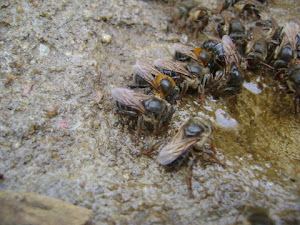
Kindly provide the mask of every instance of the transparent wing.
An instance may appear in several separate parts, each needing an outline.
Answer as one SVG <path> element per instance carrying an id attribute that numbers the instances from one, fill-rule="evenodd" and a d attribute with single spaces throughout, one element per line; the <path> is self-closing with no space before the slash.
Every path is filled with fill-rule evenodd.
<path id="1" fill-rule="evenodd" d="M 174 43 L 174 50 L 178 52 L 183 53 L 185 55 L 189 56 L 191 58 L 196 61 L 200 61 L 199 60 L 195 53 L 194 54 L 194 49 L 193 47 L 180 44 L 176 43 L 175 45 Z"/>
<path id="2" fill-rule="evenodd" d="M 287 25 L 284 29 L 284 35 L 281 43 L 277 53 L 281 53 L 280 52 L 285 45 L 289 44 L 291 45 L 293 50 L 297 49 L 296 48 L 296 37 L 299 32 L 299 28 L 298 24 L 291 22 L 287 24 Z M 277 55 L 276 56 L 277 58 Z"/>
<path id="3" fill-rule="evenodd" d="M 190 147 L 196 143 L 198 140 L 199 142 L 199 137 L 191 138 L 182 138 L 184 137 L 183 133 L 183 129 L 180 129 L 177 134 L 173 137 L 169 143 L 165 146 L 163 148 L 159 153 L 157 159 L 158 162 L 163 165 L 167 165 L 171 163 L 175 160 L 181 155 L 185 153 L 187 151 L 189 151 Z"/>
<path id="4" fill-rule="evenodd" d="M 156 72 L 155 69 L 156 68 L 151 68 L 151 65 L 143 65 L 137 64 L 133 66 L 133 73 L 139 76 L 143 79 L 149 84 L 153 87 L 155 86 L 154 81 L 154 76 L 152 74 Z M 158 70 L 157 72 L 159 72 Z"/>
<path id="5" fill-rule="evenodd" d="M 158 59 L 154 61 L 154 65 L 157 67 L 167 70 L 176 72 L 177 73 L 181 74 L 188 77 L 194 77 L 184 68 L 184 64 L 176 61 L 164 59 Z"/>
<path id="6" fill-rule="evenodd" d="M 141 103 L 144 101 L 152 97 L 138 92 L 133 91 L 133 90 L 121 87 L 114 87 L 116 88 L 112 88 L 111 93 L 113 98 L 117 101 L 138 111 L 144 114 L 146 114 L 146 111 L 144 105 Z"/>
<path id="7" fill-rule="evenodd" d="M 224 35 L 222 38 L 222 43 L 223 49 L 225 56 L 226 63 L 230 63 L 228 64 L 234 63 L 238 65 L 240 64 L 240 58 L 236 50 L 236 47 L 232 40 L 228 35 Z"/>

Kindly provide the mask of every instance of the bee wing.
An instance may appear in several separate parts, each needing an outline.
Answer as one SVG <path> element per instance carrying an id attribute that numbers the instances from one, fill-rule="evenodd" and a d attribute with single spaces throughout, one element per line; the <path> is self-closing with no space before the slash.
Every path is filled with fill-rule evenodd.
<path id="1" fill-rule="evenodd" d="M 192 75 L 184 68 L 184 64 L 176 61 L 164 59 L 158 59 L 154 61 L 154 65 L 157 67 L 167 70 L 173 71 L 177 73 L 181 74 L 185 76 L 193 78 L 192 77 Z"/>
<path id="2" fill-rule="evenodd" d="M 141 103 L 144 101 L 152 97 L 138 92 L 133 91 L 133 90 L 121 87 L 114 87 L 116 88 L 112 88 L 111 93 L 113 98 L 117 101 L 138 111 L 144 114 L 146 114 L 146 111 L 144 105 Z"/>
<path id="3" fill-rule="evenodd" d="M 174 43 L 174 50 L 178 52 L 182 53 L 188 56 L 194 60 L 197 61 L 199 61 L 198 57 L 195 54 L 193 50 L 194 50 L 194 48 L 190 46 L 188 46 L 181 44 L 176 43 L 175 45 Z"/>
<path id="4" fill-rule="evenodd" d="M 163 165 L 167 165 L 171 163 L 175 160 L 181 155 L 188 151 L 191 146 L 196 143 L 199 139 L 197 138 L 183 138 L 183 133 L 184 131 L 182 127 L 178 132 L 171 140 L 167 145 L 163 147 L 163 148 L 159 153 L 157 159 L 158 162 Z"/>
<path id="5" fill-rule="evenodd" d="M 133 73 L 138 75 L 139 76 L 143 79 L 153 87 L 155 86 L 154 81 L 154 76 L 152 74 L 156 72 L 155 70 L 157 69 L 151 67 L 153 66 L 150 65 L 145 65 L 137 64 L 133 66 Z M 157 72 L 159 72 L 158 70 Z"/>
<path id="6" fill-rule="evenodd" d="M 259 27 L 254 27 L 253 31 L 252 34 L 253 32 L 253 37 L 251 41 L 249 42 L 248 43 L 246 47 L 246 54 L 253 50 L 253 47 L 257 40 L 261 38 L 263 38 L 263 30 Z"/>
<path id="7" fill-rule="evenodd" d="M 291 45 L 293 50 L 297 49 L 296 48 L 296 37 L 299 32 L 299 28 L 298 24 L 291 22 L 287 24 L 287 25 L 284 29 L 284 34 L 283 39 L 281 43 L 279 48 L 278 53 L 282 50 L 282 48 L 288 44 L 290 44 Z"/>
<path id="8" fill-rule="evenodd" d="M 230 64 L 232 63 L 236 63 L 238 66 L 240 63 L 240 59 L 238 54 L 236 50 L 236 47 L 232 40 L 228 35 L 224 35 L 222 38 L 222 44 L 224 52 L 226 62 Z"/>

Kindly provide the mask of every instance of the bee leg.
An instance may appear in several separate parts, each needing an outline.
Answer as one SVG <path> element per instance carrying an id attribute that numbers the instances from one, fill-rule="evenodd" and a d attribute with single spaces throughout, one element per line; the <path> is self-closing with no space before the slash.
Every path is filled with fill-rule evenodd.
<path id="1" fill-rule="evenodd" d="M 141 85 L 137 84 L 135 85 L 127 85 L 127 87 L 129 87 L 130 89 L 141 88 L 145 88 L 150 86 L 145 85 Z"/>
<path id="2" fill-rule="evenodd" d="M 187 184 L 190 198 L 194 198 L 194 196 L 192 186 L 192 178 L 193 172 L 194 158 L 192 158 L 189 164 L 189 168 L 187 178 Z"/>
<path id="3" fill-rule="evenodd" d="M 210 147 L 211 145 L 210 149 L 215 155 L 216 153 L 214 141 L 215 140 L 211 137 L 207 138 L 211 141 Z"/>
<path id="4" fill-rule="evenodd" d="M 156 124 L 154 126 L 154 132 L 153 130 L 154 135 L 158 135 L 159 131 L 159 129 L 157 128 L 161 127 L 161 122 L 159 119 Z"/>
<path id="5" fill-rule="evenodd" d="M 185 95 L 188 89 L 188 85 L 186 81 L 185 80 L 182 84 L 181 90 L 182 88 L 181 97 L 180 96 L 181 100 Z"/>
<path id="6" fill-rule="evenodd" d="M 137 147 L 139 145 L 139 141 L 141 137 L 141 135 L 143 128 L 144 123 L 143 116 L 140 115 L 138 118 L 137 131 L 137 138 L 136 143 Z"/>
<path id="7" fill-rule="evenodd" d="M 137 113 L 133 111 L 127 111 L 119 110 L 114 111 L 118 114 L 120 114 L 132 116 L 137 116 Z"/>
<path id="8" fill-rule="evenodd" d="M 136 154 L 138 155 L 136 156 L 147 155 L 155 151 L 163 144 L 169 141 L 169 139 L 163 139 L 165 140 L 161 140 L 157 142 L 152 146 L 151 147 L 151 148 L 143 152 Z"/>
<path id="9" fill-rule="evenodd" d="M 198 87 L 199 98 L 199 102 L 202 106 L 202 104 L 205 105 L 205 92 L 204 88 L 202 84 L 201 83 Z"/>
<path id="10" fill-rule="evenodd" d="M 215 162 L 216 163 L 220 165 L 224 168 L 226 168 L 226 164 L 222 163 L 216 156 L 213 152 L 208 150 L 204 150 L 203 152 L 210 156 Z"/>

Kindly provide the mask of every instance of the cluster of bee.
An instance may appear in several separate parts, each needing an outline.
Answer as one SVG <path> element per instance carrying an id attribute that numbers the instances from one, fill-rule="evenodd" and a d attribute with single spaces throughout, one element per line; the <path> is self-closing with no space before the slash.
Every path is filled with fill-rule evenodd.
<path id="1" fill-rule="evenodd" d="M 190 28 L 196 32 L 203 31 L 206 26 L 210 25 L 218 24 L 215 31 L 223 41 L 209 41 L 203 44 L 202 48 L 209 50 L 219 57 L 219 59 L 214 58 L 208 65 L 215 81 L 220 76 L 215 73 L 224 65 L 223 55 L 230 54 L 229 52 L 224 52 L 226 47 L 231 45 L 224 43 L 223 38 L 227 35 L 230 37 L 235 45 L 234 57 L 230 56 L 230 60 L 229 65 L 234 59 L 238 69 L 236 69 L 239 78 L 231 79 L 236 83 L 234 88 L 225 88 L 228 92 L 235 91 L 239 91 L 241 81 L 243 81 L 241 69 L 256 70 L 262 69 L 262 67 L 270 69 L 281 81 L 287 88 L 287 93 L 295 93 L 294 104 L 294 109 L 296 114 L 299 110 L 300 106 L 300 92 L 299 87 L 300 79 L 299 74 L 300 46 L 299 25 L 293 22 L 288 23 L 285 27 L 279 26 L 276 21 L 272 18 L 268 20 L 261 20 L 260 12 L 266 9 L 267 0 L 223 0 L 217 10 L 210 10 L 201 6 L 197 1 L 182 1 L 174 4 L 171 14 L 173 19 L 176 24 L 178 23 L 181 28 Z M 221 43 L 225 48 L 220 47 Z M 246 30 L 246 26 L 251 29 Z M 225 82 L 231 82 L 227 79 Z M 219 84 L 224 82 L 216 82 Z"/>
<path id="2" fill-rule="evenodd" d="M 187 0 L 181 1 L 169 0 L 169 4 L 171 5 L 170 10 L 171 17 L 176 26 L 179 27 L 180 31 L 187 30 L 193 30 L 197 36 L 199 32 L 203 31 L 208 24 L 213 19 L 214 15 L 219 14 L 225 10 L 230 10 L 246 18 L 250 16 L 255 18 L 260 19 L 260 15 L 259 13 L 265 6 L 266 0 L 231 0 L 217 1 L 218 5 L 216 9 L 211 10 L 206 7 L 202 6 L 197 0 Z"/>
<path id="3" fill-rule="evenodd" d="M 230 36 L 237 47 L 239 54 L 243 56 L 242 58 L 243 64 L 245 69 L 256 71 L 263 69 L 268 69 L 286 86 L 289 93 L 295 93 L 294 104 L 294 112 L 297 114 L 300 103 L 300 56 L 299 52 L 300 46 L 299 25 L 293 22 L 288 23 L 285 27 L 278 26 L 278 25 L 274 19 L 268 20 L 259 20 L 255 22 L 253 27 L 247 33 L 241 20 L 237 20 L 230 12 L 225 11 L 222 13 L 225 22 L 218 25 L 218 31 L 220 36 L 226 34 Z"/>
<path id="4" fill-rule="evenodd" d="M 224 35 L 222 39 L 219 43 L 213 41 L 205 42 L 201 48 L 195 48 L 180 44 L 174 44 L 175 53 L 173 59 L 159 59 L 155 60 L 153 65 L 143 61 L 138 61 L 133 67 L 133 79 L 134 83 L 125 87 L 116 87 L 111 90 L 112 97 L 116 100 L 117 112 L 121 114 L 137 117 L 137 145 L 140 139 L 143 127 L 145 122 L 152 124 L 154 134 L 163 131 L 171 121 L 176 106 L 174 103 L 180 101 L 189 89 L 195 89 L 199 95 L 199 101 L 204 102 L 204 95 L 208 90 L 212 93 L 225 94 L 238 94 L 242 89 L 243 77 L 243 73 L 240 67 L 241 60 L 231 39 L 228 35 Z M 141 154 L 148 154 L 155 150 L 161 150 L 156 161 L 170 169 L 178 168 L 191 154 L 192 158 L 189 168 L 188 185 L 191 197 L 193 196 L 192 191 L 191 178 L 194 159 L 197 153 L 202 155 L 202 160 L 216 163 L 224 167 L 226 166 L 217 158 L 213 140 L 211 136 L 214 130 L 213 126 L 209 120 L 201 117 L 192 117 L 182 125 L 174 137 L 168 140 L 160 141 L 152 146 L 150 150 Z M 206 145 L 209 140 L 210 144 Z"/>
<path id="5" fill-rule="evenodd" d="M 300 101 L 300 67 L 299 60 L 300 46 L 299 29 L 297 24 L 291 22 L 284 28 L 278 26 L 274 20 L 257 20 L 247 34 L 244 24 L 228 8 L 243 4 L 242 10 L 253 13 L 254 17 L 259 18 L 258 5 L 265 1 L 247 0 L 240 1 L 226 0 L 222 7 L 221 13 L 222 19 L 217 28 L 220 38 L 212 38 L 202 43 L 201 47 L 197 48 L 181 44 L 173 44 L 174 54 L 172 59 L 156 59 L 153 64 L 143 61 L 137 61 L 133 68 L 133 79 L 134 83 L 125 87 L 116 87 L 111 90 L 112 97 L 116 100 L 117 113 L 137 118 L 137 135 L 136 144 L 138 145 L 145 123 L 151 124 L 155 135 L 167 129 L 175 111 L 176 105 L 185 95 L 189 89 L 197 90 L 199 102 L 205 104 L 205 94 L 210 94 L 215 97 L 226 96 L 235 96 L 241 92 L 244 79 L 244 70 L 258 70 L 263 67 L 274 70 L 287 86 L 289 91 L 295 93 L 295 113 Z M 216 156 L 212 135 L 214 128 L 210 121 L 202 117 L 192 117 L 181 126 L 173 138 L 160 141 L 153 145 L 151 149 L 140 154 L 148 154 L 155 150 L 160 150 L 157 159 L 159 163 L 170 169 L 178 168 L 188 157 L 192 156 L 190 163 L 187 182 L 190 195 L 193 196 L 191 180 L 193 164 L 196 154 L 202 154 L 202 160 L 209 156 L 209 161 L 226 167 Z M 189 22 L 193 21 L 191 12 L 195 12 L 192 5 L 187 12 Z M 195 10 L 200 11 L 204 9 L 199 6 Z M 203 20 L 199 25 L 199 29 L 202 29 L 202 24 Z M 177 19 L 181 19 L 180 15 Z"/>

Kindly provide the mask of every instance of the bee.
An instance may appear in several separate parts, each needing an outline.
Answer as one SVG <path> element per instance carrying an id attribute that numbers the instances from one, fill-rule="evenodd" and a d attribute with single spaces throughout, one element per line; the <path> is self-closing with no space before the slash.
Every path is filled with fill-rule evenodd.
<path id="1" fill-rule="evenodd" d="M 234 5 L 235 10 L 243 14 L 244 18 L 248 18 L 251 17 L 255 19 L 259 19 L 261 18 L 259 13 L 263 8 L 264 7 L 263 3 L 264 3 L 263 1 L 255 0 L 242 0 L 240 1 L 239 1 L 235 4 Z"/>
<path id="2" fill-rule="evenodd" d="M 219 35 L 221 38 L 225 35 L 229 35 L 230 37 L 239 48 L 239 50 L 242 54 L 247 41 L 247 36 L 245 33 L 245 28 L 243 24 L 240 19 L 235 18 L 234 14 L 231 12 L 227 11 L 223 11 L 222 14 L 224 21 L 218 24 L 218 28 L 217 28 Z"/>
<path id="3" fill-rule="evenodd" d="M 286 83 L 288 88 L 288 92 L 294 93 L 295 95 L 294 102 L 294 106 L 295 114 L 297 114 L 299 110 L 297 109 L 300 108 L 300 63 L 298 62 L 297 62 L 289 68 L 285 74 Z"/>
<path id="4" fill-rule="evenodd" d="M 133 75 L 136 85 L 130 85 L 130 87 L 140 87 L 138 88 L 152 87 L 154 90 L 154 94 L 159 96 L 160 97 L 165 99 L 170 102 L 172 102 L 178 99 L 180 92 L 180 88 L 176 85 L 174 80 L 170 77 L 161 73 L 154 67 L 148 63 L 142 61 L 138 61 L 133 67 Z"/>
<path id="5" fill-rule="evenodd" d="M 225 0 L 223 4 L 222 10 L 226 9 L 230 7 L 237 7 L 237 9 L 241 11 L 242 10 L 249 10 L 249 7 L 251 7 L 255 9 L 254 6 L 256 6 L 260 3 L 263 4 L 267 1 L 265 0 L 245 0 Z M 239 4 L 241 5 L 238 5 Z"/>
<path id="6" fill-rule="evenodd" d="M 195 61 L 200 63 L 201 65 L 206 66 L 209 62 L 211 58 L 211 53 L 205 49 L 201 48 L 194 48 L 190 46 L 179 44 L 175 44 L 173 48 L 174 48 L 175 52 L 174 59 L 175 60 L 183 62 L 189 62 L 194 60 Z"/>
<path id="7" fill-rule="evenodd" d="M 276 21 L 272 18 L 269 20 L 260 20 L 255 23 L 255 26 L 261 29 L 263 31 L 261 32 L 259 31 L 258 33 L 262 33 L 263 35 L 258 34 L 257 37 L 262 36 L 264 37 L 267 42 L 267 52 L 268 50 L 266 61 L 267 62 L 269 63 L 274 57 L 274 53 L 277 46 L 279 46 L 280 42 L 280 35 L 282 32 L 283 27 L 279 26 L 278 25 Z"/>
<path id="8" fill-rule="evenodd" d="M 228 35 L 224 35 L 222 39 L 222 46 L 224 54 L 225 64 L 224 73 L 221 72 L 217 79 L 215 79 L 216 81 L 211 87 L 211 89 L 218 95 L 216 96 L 223 95 L 230 95 L 240 93 L 242 90 L 242 86 L 244 79 L 244 75 L 240 67 L 241 63 L 240 56 L 236 49 L 235 45 L 231 39 Z"/>
<path id="9" fill-rule="evenodd" d="M 195 1 L 184 1 L 174 5 L 172 12 L 171 10 L 171 15 L 176 26 L 178 25 L 181 31 L 186 28 L 193 29 L 195 30 L 195 35 L 197 36 L 199 31 L 201 31 L 207 26 L 209 18 L 208 9 L 200 5 Z"/>
<path id="10" fill-rule="evenodd" d="M 204 28 L 208 25 L 209 17 L 209 9 L 200 5 L 196 5 L 198 6 L 192 8 L 189 13 L 186 23 L 191 29 L 195 29 L 195 35 L 197 36 L 199 31 L 200 32 L 203 31 Z"/>
<path id="11" fill-rule="evenodd" d="M 208 64 L 207 66 L 210 70 L 212 74 L 214 74 L 218 71 L 222 69 L 225 65 L 225 58 L 222 44 L 220 41 L 214 40 L 207 40 L 209 41 L 205 41 L 202 45 L 202 48 L 208 50 L 212 55 L 211 59 Z"/>
<path id="12" fill-rule="evenodd" d="M 219 35 L 219 36 L 221 39 L 223 35 L 228 35 L 229 33 L 229 28 L 231 19 L 235 16 L 234 15 L 231 11 L 226 10 L 226 11 L 221 12 L 222 19 L 220 23 L 219 23 L 217 27 L 217 31 Z"/>
<path id="13" fill-rule="evenodd" d="M 145 122 L 152 124 L 154 128 L 154 135 L 158 134 L 160 129 L 166 126 L 170 121 L 172 117 L 174 112 L 174 108 L 165 100 L 155 96 L 146 95 L 142 93 L 136 92 L 130 89 L 121 87 L 116 87 L 111 90 L 112 97 L 116 100 L 117 112 L 121 114 L 138 117 L 137 132 L 137 140 L 136 144 L 138 144 L 142 131 Z"/>
<path id="14" fill-rule="evenodd" d="M 173 7 L 171 11 L 171 15 L 176 26 L 179 22 L 181 26 L 184 26 L 185 21 L 187 18 L 190 11 L 193 7 L 196 7 L 197 3 L 194 1 L 185 1 L 178 3 Z"/>
<path id="15" fill-rule="evenodd" d="M 214 128 L 210 121 L 202 117 L 192 117 L 180 127 L 179 131 L 176 133 L 174 137 L 168 140 L 158 142 L 149 150 L 141 154 L 148 154 L 156 150 L 160 150 L 157 159 L 158 163 L 164 166 L 169 170 L 173 170 L 176 169 L 183 164 L 189 155 L 192 155 L 192 160 L 190 164 L 189 170 L 189 174 L 187 182 L 189 191 L 191 197 L 193 198 L 191 177 L 192 177 L 193 162 L 195 158 L 196 154 L 205 154 L 209 156 L 214 162 L 219 164 L 225 168 L 225 164 L 220 161 L 216 156 L 212 138 L 210 137 L 214 130 Z M 205 148 L 204 145 L 209 140 L 212 142 L 210 150 Z"/>
<path id="16" fill-rule="evenodd" d="M 297 58 L 297 36 L 299 32 L 299 28 L 298 24 L 291 22 L 287 24 L 287 26 L 283 29 L 282 34 L 282 40 L 279 46 L 276 48 L 274 58 L 275 59 L 274 64 L 275 69 L 287 68 L 290 62 L 295 59 Z"/>
<path id="17" fill-rule="evenodd" d="M 279 26 L 275 20 L 276 19 L 271 18 L 270 20 L 260 20 L 255 23 L 255 26 L 261 28 L 263 31 L 265 38 L 269 39 L 278 40 L 279 40 L 280 35 L 283 28 L 284 27 Z"/>
<path id="18" fill-rule="evenodd" d="M 172 77 L 177 83 L 180 87 L 182 91 L 182 95 L 183 97 L 189 88 L 196 89 L 200 95 L 199 97 L 200 101 L 204 101 L 204 88 L 211 76 L 209 68 L 201 66 L 199 63 L 183 63 L 171 60 L 157 59 L 159 60 L 155 60 L 154 65 L 158 70 L 167 75 Z"/>
<path id="19" fill-rule="evenodd" d="M 259 69 L 263 62 L 263 64 L 265 64 L 268 53 L 268 44 L 265 38 L 264 38 L 262 29 L 256 26 L 253 30 L 253 37 L 251 41 L 247 43 L 246 50 L 246 56 L 248 64 L 248 69 L 252 69 L 254 70 Z"/>

